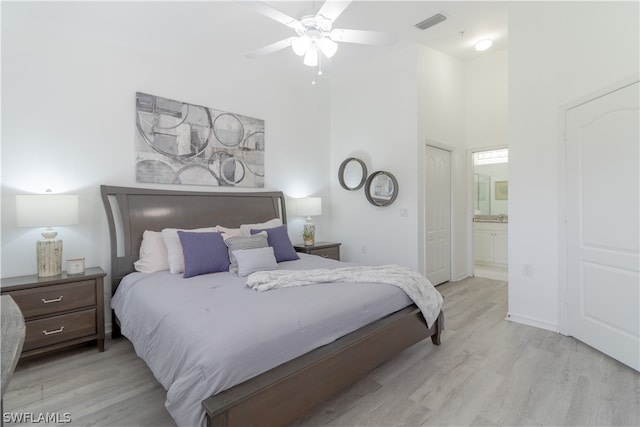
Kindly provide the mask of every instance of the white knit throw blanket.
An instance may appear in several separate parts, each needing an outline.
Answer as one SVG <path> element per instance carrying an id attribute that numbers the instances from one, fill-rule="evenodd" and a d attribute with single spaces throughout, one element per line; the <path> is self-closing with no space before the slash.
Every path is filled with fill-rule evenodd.
<path id="1" fill-rule="evenodd" d="M 394 265 L 385 265 L 384 266 L 366 267 L 362 266 L 333 269 L 293 270 L 279 270 L 261 271 L 250 274 L 247 281 L 247 286 L 258 291 L 265 291 L 273 289 L 302 286 L 314 284 L 337 282 L 377 283 L 392 285 L 401 288 L 413 301 L 420 308 L 429 328 L 433 325 L 439 314 L 443 303 L 443 297 L 424 276 L 405 267 Z"/>

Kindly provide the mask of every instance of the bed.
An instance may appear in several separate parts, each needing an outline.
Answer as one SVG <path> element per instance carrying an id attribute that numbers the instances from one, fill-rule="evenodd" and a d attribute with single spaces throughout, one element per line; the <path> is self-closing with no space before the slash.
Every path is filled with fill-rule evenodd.
<path id="1" fill-rule="evenodd" d="M 156 276 L 135 272 L 133 264 L 138 259 L 143 233 L 147 230 L 159 231 L 168 228 L 203 228 L 218 224 L 230 227 L 263 222 L 279 218 L 286 224 L 285 196 L 280 192 L 193 192 L 100 186 L 108 220 L 111 240 L 111 276 L 114 299 L 122 318 L 113 317 L 113 335 L 118 336 L 122 330 L 168 392 L 166 406 L 180 425 L 206 424 L 210 426 L 285 425 L 304 415 L 308 410 L 354 382 L 369 371 L 408 347 L 428 337 L 439 346 L 444 317 L 441 311 L 432 325 L 428 328 L 422 314 L 406 295 L 390 286 L 357 284 L 347 287 L 331 284 L 258 293 L 242 286 L 242 279 L 231 273 L 213 273 L 219 281 L 214 287 L 207 274 L 182 280 L 175 274 L 159 272 Z M 260 338 L 240 339 L 244 343 L 257 342 L 258 347 L 248 347 L 244 350 L 220 350 L 224 346 L 209 341 L 211 335 L 236 335 L 235 327 L 244 322 L 256 326 L 257 337 L 281 335 L 285 343 L 291 334 L 302 338 L 302 342 L 289 345 L 270 342 L 260 343 Z M 239 362 L 244 359 L 248 363 L 220 380 L 190 366 L 195 353 L 212 354 Z M 163 330 L 174 330 L 170 342 L 179 348 L 197 345 L 178 356 L 179 361 L 158 361 L 155 355 L 167 352 L 154 334 L 161 325 Z M 278 269 L 338 268 L 337 262 L 299 253 L 301 260 L 279 263 Z M 255 312 L 263 305 L 270 310 L 296 316 L 296 327 L 289 327 L 287 321 L 275 326 L 261 325 Z M 245 310 L 236 310 L 237 317 L 222 303 L 218 307 L 205 302 L 200 293 L 215 292 L 222 302 L 228 295 L 242 294 Z M 345 299 L 339 292 L 350 292 L 363 296 L 358 309 L 340 309 L 335 302 Z M 320 322 L 333 321 L 331 325 L 323 324 L 321 336 L 314 336 L 312 323 L 307 323 L 307 317 L 336 309 Z M 171 305 L 171 311 L 160 314 L 152 321 L 138 313 L 145 304 L 154 309 Z M 179 397 L 180 406 L 172 407 L 176 389 L 189 391 L 190 401 L 185 406 Z M 175 369 L 199 373 L 177 386 Z M 321 294 L 333 302 L 317 307 L 304 305 L 309 301 L 322 299 Z M 286 361 L 279 362 L 256 356 L 283 353 Z M 375 313 L 374 300 L 379 300 L 391 314 Z M 188 314 L 214 311 L 218 317 L 199 317 Z M 202 327 L 181 326 L 190 316 Z M 188 292 L 175 282 L 189 279 Z M 193 291 L 192 302 L 180 303 Z M 359 324 L 348 323 L 345 317 L 354 317 Z M 190 307 L 183 313 L 176 311 L 178 306 Z M 280 333 L 264 334 L 264 327 Z"/>

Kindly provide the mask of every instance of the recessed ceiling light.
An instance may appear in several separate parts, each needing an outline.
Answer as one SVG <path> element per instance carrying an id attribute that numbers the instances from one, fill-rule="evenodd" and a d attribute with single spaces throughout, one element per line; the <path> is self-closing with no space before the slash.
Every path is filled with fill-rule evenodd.
<path id="1" fill-rule="evenodd" d="M 475 45 L 475 49 L 478 51 L 484 51 L 491 47 L 491 46 L 493 42 L 491 39 L 485 39 L 478 41 Z"/>

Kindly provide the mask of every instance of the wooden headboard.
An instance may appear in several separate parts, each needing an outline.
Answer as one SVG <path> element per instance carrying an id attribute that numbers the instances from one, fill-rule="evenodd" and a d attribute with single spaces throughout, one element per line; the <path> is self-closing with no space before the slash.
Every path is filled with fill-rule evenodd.
<path id="1" fill-rule="evenodd" d="M 274 218 L 281 218 L 286 225 L 286 212 L 283 192 L 205 192 L 162 190 L 109 186 L 101 185 L 101 195 L 105 208 L 109 226 L 111 251 L 111 276 L 113 290 L 118 285 L 122 277 L 134 270 L 133 264 L 138 258 L 142 236 L 145 230 L 160 231 L 165 228 L 181 228 L 188 229 L 208 227 L 219 225 L 231 228 L 239 227 L 240 225 L 267 221 Z"/>

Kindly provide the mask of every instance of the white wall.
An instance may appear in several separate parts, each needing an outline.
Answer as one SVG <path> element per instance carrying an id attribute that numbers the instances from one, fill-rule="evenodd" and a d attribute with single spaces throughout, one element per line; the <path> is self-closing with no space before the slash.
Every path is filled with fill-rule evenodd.
<path id="1" fill-rule="evenodd" d="M 501 146 L 507 144 L 508 114 L 508 50 L 493 52 L 488 52 L 474 60 L 467 62 L 465 67 L 466 77 L 466 91 L 465 95 L 466 109 L 466 119 L 464 124 L 466 145 L 470 149 Z"/>
<path id="2" fill-rule="evenodd" d="M 510 210 L 509 233 L 509 315 L 514 320 L 554 330 L 559 329 L 560 287 L 564 278 L 560 277 L 559 256 L 562 218 L 561 201 L 562 142 L 560 109 L 562 105 L 629 76 L 639 71 L 640 51 L 638 18 L 640 11 L 638 2 L 511 2 L 509 12 L 509 129 L 508 133 L 509 153 Z M 522 275 L 522 264 L 531 264 L 533 275 L 527 278 Z"/>
<path id="3" fill-rule="evenodd" d="M 424 230 L 423 194 L 424 158 L 425 144 L 427 140 L 452 149 L 454 206 L 452 229 L 455 254 L 452 260 L 454 277 L 466 277 L 465 168 L 464 132 L 461 124 L 464 119 L 464 67 L 460 61 L 427 47 L 415 45 L 407 48 L 333 79 L 331 83 L 331 112 L 332 222 L 333 239 L 343 242 L 342 253 L 345 260 L 368 264 L 383 263 L 397 263 L 424 272 L 424 243 L 421 237 Z M 399 197 L 390 207 L 374 207 L 367 202 L 362 189 L 356 192 L 344 190 L 338 184 L 337 171 L 340 164 L 346 157 L 358 157 L 365 161 L 370 173 L 379 170 L 387 170 L 395 175 L 399 183 Z"/>
<path id="4" fill-rule="evenodd" d="M 416 177 L 417 173 L 417 82 L 416 69 L 417 47 L 412 46 L 339 76 L 334 77 L 331 82 L 331 170 L 332 210 L 332 239 L 342 242 L 341 253 L 344 260 L 367 264 L 384 263 L 397 263 L 416 269 L 418 264 L 417 245 L 417 221 L 418 210 Z M 365 197 L 364 190 L 348 191 L 339 186 L 337 174 L 341 162 L 348 157 L 357 157 L 365 161 L 369 174 L 380 169 L 390 172 L 397 178 L 399 185 L 398 199 L 388 207 L 377 207 L 370 204 Z M 407 209 L 407 217 L 400 217 L 401 209 Z"/>
<path id="5" fill-rule="evenodd" d="M 426 143 L 451 151 L 451 166 L 452 170 L 451 185 L 451 276 L 455 281 L 468 277 L 467 262 L 467 230 L 470 225 L 468 219 L 466 154 L 464 136 L 465 110 L 465 93 L 467 89 L 465 78 L 465 63 L 428 47 L 420 46 L 418 50 L 418 178 L 418 198 L 420 210 L 418 225 L 418 235 L 423 237 L 418 241 L 419 265 L 420 271 L 425 273 L 426 262 L 425 245 L 426 235 L 424 230 L 425 218 L 424 209 L 425 149 Z"/>
<path id="6" fill-rule="evenodd" d="M 225 58 L 224 67 L 208 56 L 184 58 L 112 44 L 91 31 L 93 18 L 97 23 L 102 17 L 101 11 L 114 7 L 127 7 L 121 3 L 93 3 L 96 13 L 84 11 L 76 29 L 72 18 L 64 28 L 38 26 L 50 13 L 73 14 L 76 8 L 87 8 L 87 3 L 2 3 L 2 277 L 35 274 L 35 244 L 41 230 L 20 229 L 15 226 L 15 194 L 43 191 L 51 187 L 55 192 L 80 194 L 80 225 L 58 229 L 64 244 L 64 258 L 85 256 L 87 266 L 100 265 L 107 271 L 110 267 L 107 223 L 99 193 L 99 184 L 136 186 L 134 172 L 134 112 L 135 92 L 139 91 L 264 119 L 266 148 L 266 187 L 281 190 L 287 195 L 299 197 L 309 194 L 329 200 L 329 158 L 328 135 L 328 84 L 310 86 L 307 72 L 300 79 L 293 75 L 275 74 L 255 63 L 249 68 L 245 62 Z M 330 209 L 325 209 L 323 216 L 316 218 L 319 239 L 329 239 Z M 291 217 L 290 230 L 293 240 L 301 241 L 302 218 Z M 110 22 L 114 29 L 136 18 L 123 15 L 123 22 Z M 214 187 L 186 187 L 190 189 L 210 190 Z M 113 19 L 120 15 L 111 13 Z"/>

